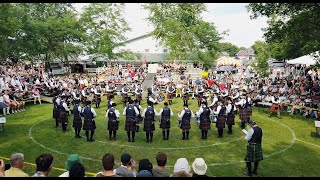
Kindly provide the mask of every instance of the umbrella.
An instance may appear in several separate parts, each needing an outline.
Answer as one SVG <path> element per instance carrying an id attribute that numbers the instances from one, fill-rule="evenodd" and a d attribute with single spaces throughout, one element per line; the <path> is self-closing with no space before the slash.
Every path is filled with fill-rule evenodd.
<path id="1" fill-rule="evenodd" d="M 221 57 L 215 61 L 218 63 L 216 64 L 221 65 L 240 65 L 242 64 L 241 60 L 237 60 L 230 57 Z"/>

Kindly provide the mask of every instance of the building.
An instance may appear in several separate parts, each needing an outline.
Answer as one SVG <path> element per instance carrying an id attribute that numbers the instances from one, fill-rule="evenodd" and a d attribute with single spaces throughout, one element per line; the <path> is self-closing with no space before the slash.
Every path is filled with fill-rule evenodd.
<path id="1" fill-rule="evenodd" d="M 224 51 L 220 53 L 218 57 L 220 58 L 221 57 L 226 57 L 231 55 L 227 52 Z"/>
<path id="2" fill-rule="evenodd" d="M 245 50 L 241 50 L 236 54 L 236 58 L 239 59 L 249 59 L 249 55 L 250 56 L 248 52 Z"/>

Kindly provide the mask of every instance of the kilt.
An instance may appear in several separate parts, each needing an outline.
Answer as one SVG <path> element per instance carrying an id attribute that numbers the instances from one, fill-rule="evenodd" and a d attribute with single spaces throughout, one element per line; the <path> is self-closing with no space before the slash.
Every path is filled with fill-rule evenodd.
<path id="1" fill-rule="evenodd" d="M 191 129 L 191 126 L 190 121 L 183 120 L 182 119 L 180 128 L 183 130 L 187 130 Z"/>
<path id="2" fill-rule="evenodd" d="M 189 94 L 183 94 L 183 100 L 185 101 L 189 100 Z"/>
<path id="3" fill-rule="evenodd" d="M 199 129 L 207 131 L 205 130 L 207 130 L 211 129 L 211 123 L 210 118 L 208 119 L 201 120 L 200 118 L 200 124 Z"/>
<path id="4" fill-rule="evenodd" d="M 231 125 L 235 125 L 235 114 L 230 114 L 230 113 L 227 115 L 226 124 Z"/>
<path id="5" fill-rule="evenodd" d="M 203 93 L 201 93 L 197 95 L 197 100 L 200 101 L 201 101 L 203 97 Z"/>
<path id="6" fill-rule="evenodd" d="M 252 114 L 252 106 L 248 106 L 247 108 L 246 106 L 246 110 L 250 117 Z"/>
<path id="7" fill-rule="evenodd" d="M 86 130 L 91 131 L 96 129 L 95 121 L 90 119 L 84 119 L 83 128 L 83 130 Z"/>
<path id="8" fill-rule="evenodd" d="M 115 120 L 111 121 L 113 120 L 109 120 L 108 123 L 108 130 L 110 131 L 114 131 L 118 130 L 119 122 L 120 121 Z"/>
<path id="9" fill-rule="evenodd" d="M 136 95 L 136 99 L 139 101 L 143 100 L 142 99 L 142 95 L 140 94 L 138 95 Z"/>
<path id="10" fill-rule="evenodd" d="M 127 117 L 125 123 L 125 125 L 124 130 L 127 131 L 136 131 L 136 126 L 135 117 Z"/>
<path id="11" fill-rule="evenodd" d="M 263 160 L 263 156 L 261 144 L 257 144 L 249 143 L 248 147 L 247 145 L 247 150 L 246 155 L 244 159 L 245 161 L 250 162 L 254 162 Z"/>
<path id="12" fill-rule="evenodd" d="M 113 92 L 107 92 L 107 96 L 106 94 L 107 98 L 107 100 L 109 100 L 111 95 L 115 95 L 114 94 Z"/>
<path id="13" fill-rule="evenodd" d="M 170 100 L 172 100 L 174 96 L 174 94 L 172 93 L 168 93 L 167 99 L 168 98 Z"/>
<path id="14" fill-rule="evenodd" d="M 160 128 L 165 129 L 170 129 L 171 125 L 170 124 L 170 117 L 162 117 L 160 121 Z"/>
<path id="15" fill-rule="evenodd" d="M 155 130 L 155 128 L 154 121 L 150 120 L 146 120 L 145 118 L 144 122 L 144 126 L 143 130 L 146 132 L 150 132 Z"/>
<path id="16" fill-rule="evenodd" d="M 101 101 L 101 95 L 94 95 L 95 99 L 94 98 L 95 103 L 99 104 Z"/>
<path id="17" fill-rule="evenodd" d="M 136 118 L 136 124 L 141 124 L 143 121 L 143 117 L 142 119 L 141 115 L 138 115 Z"/>
<path id="18" fill-rule="evenodd" d="M 242 121 L 246 120 L 250 118 L 250 114 L 248 113 L 247 108 L 240 108 L 239 113 L 239 117 Z"/>
<path id="19" fill-rule="evenodd" d="M 59 115 L 59 119 L 61 123 L 68 123 L 68 113 L 64 111 L 60 111 Z"/>
<path id="20" fill-rule="evenodd" d="M 272 104 L 271 108 L 270 106 L 270 112 L 275 113 L 279 112 L 280 110 L 280 105 L 275 104 Z"/>
<path id="21" fill-rule="evenodd" d="M 225 128 L 226 118 L 226 116 L 218 116 L 217 118 L 216 127 L 219 128 Z"/>
<path id="22" fill-rule="evenodd" d="M 80 116 L 74 116 L 73 121 L 73 126 L 71 127 L 78 128 L 82 128 L 82 120 Z"/>
<path id="23" fill-rule="evenodd" d="M 59 120 L 59 109 L 58 108 L 54 108 L 53 111 L 53 118 L 58 118 Z"/>

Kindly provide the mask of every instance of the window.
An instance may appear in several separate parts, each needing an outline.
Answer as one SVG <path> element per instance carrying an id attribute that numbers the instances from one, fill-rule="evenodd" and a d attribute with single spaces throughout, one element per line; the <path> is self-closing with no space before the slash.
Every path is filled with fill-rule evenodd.
<path id="1" fill-rule="evenodd" d="M 149 49 L 145 49 L 145 52 L 148 53 L 149 51 Z"/>
<path id="2" fill-rule="evenodd" d="M 166 53 L 169 51 L 167 49 L 163 49 L 163 52 Z"/>

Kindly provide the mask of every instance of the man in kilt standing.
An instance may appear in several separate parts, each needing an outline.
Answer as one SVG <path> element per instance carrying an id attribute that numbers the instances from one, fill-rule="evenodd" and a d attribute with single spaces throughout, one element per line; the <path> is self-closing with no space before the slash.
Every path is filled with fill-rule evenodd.
<path id="1" fill-rule="evenodd" d="M 162 129 L 163 139 L 164 140 L 169 140 L 169 133 L 171 125 L 170 124 L 170 118 L 173 114 L 172 110 L 169 107 L 168 109 L 168 104 L 166 101 L 164 104 L 164 108 L 161 109 L 159 113 L 161 115 L 160 122 L 160 128 Z"/>
<path id="2" fill-rule="evenodd" d="M 182 95 L 184 105 L 187 105 L 188 104 L 189 96 L 190 89 L 189 88 L 186 84 L 182 90 L 183 94 L 183 97 Z"/>
<path id="3" fill-rule="evenodd" d="M 82 109 L 80 105 L 80 100 L 75 100 L 74 102 L 75 104 L 72 111 L 73 117 L 74 115 L 73 122 L 73 126 L 75 130 L 75 137 L 77 138 L 81 138 L 80 133 L 82 126 L 82 121 L 81 116 L 80 114 Z"/>
<path id="4" fill-rule="evenodd" d="M 94 87 L 94 96 L 96 107 L 97 108 L 101 107 L 100 106 L 101 100 L 101 88 L 99 84 L 95 89 Z"/>
<path id="5" fill-rule="evenodd" d="M 110 109 L 111 108 L 113 103 L 114 103 L 113 98 L 114 100 L 114 95 L 110 95 L 108 101 L 107 108 Z"/>
<path id="6" fill-rule="evenodd" d="M 86 101 L 86 105 L 82 110 L 82 115 L 84 118 L 83 130 L 87 131 L 85 132 L 87 139 L 88 142 L 92 142 L 96 140 L 93 139 L 94 132 L 96 128 L 96 125 L 94 119 L 97 115 L 97 114 L 93 108 L 91 106 L 91 101 Z M 90 132 L 90 140 L 89 137 L 89 130 Z"/>
<path id="7" fill-rule="evenodd" d="M 198 85 L 198 87 L 196 89 L 197 98 L 198 102 L 198 107 L 202 106 L 201 105 L 201 101 L 203 97 L 204 89 L 201 85 Z"/>
<path id="8" fill-rule="evenodd" d="M 135 119 L 136 121 L 136 116 L 138 116 L 139 112 L 137 108 L 133 105 L 133 102 L 130 97 L 128 101 L 129 102 L 128 106 L 125 107 L 123 111 L 123 115 L 126 116 L 125 127 L 125 131 L 127 131 L 128 142 L 134 142 L 135 142 L 135 138 L 136 124 Z M 130 132 L 132 132 L 132 141 L 131 140 L 130 136 Z"/>
<path id="9" fill-rule="evenodd" d="M 222 101 L 223 100 L 218 100 L 218 106 L 216 111 L 214 111 L 214 114 L 218 115 L 216 123 L 216 127 L 218 130 L 218 138 L 222 138 L 223 134 L 223 128 L 225 128 L 226 118 L 226 107 Z"/>
<path id="10" fill-rule="evenodd" d="M 250 119 L 250 115 L 247 110 L 247 102 L 245 97 L 245 93 L 243 97 L 242 95 L 241 98 L 239 102 L 235 104 L 238 105 L 239 109 L 239 117 L 241 121 L 241 129 L 245 129 L 246 122 Z"/>
<path id="11" fill-rule="evenodd" d="M 146 133 L 146 142 L 149 143 L 149 142 L 153 142 L 153 132 L 155 129 L 154 120 L 155 122 L 155 116 L 156 116 L 160 115 L 158 113 L 153 107 L 151 103 L 148 103 L 148 107 L 144 109 L 143 113 L 141 115 L 144 119 L 144 129 L 143 129 Z"/>
<path id="12" fill-rule="evenodd" d="M 61 98 L 63 99 L 60 101 L 60 109 L 59 118 L 61 122 L 62 126 L 62 130 L 64 134 L 66 131 L 67 126 L 68 122 L 68 115 L 70 111 L 67 105 L 66 100 L 66 96 L 62 96 Z"/>
<path id="13" fill-rule="evenodd" d="M 141 86 L 141 84 L 138 84 L 135 89 L 135 93 L 136 99 L 136 101 L 137 99 L 139 106 L 142 99 L 142 96 L 143 90 Z"/>
<path id="14" fill-rule="evenodd" d="M 181 120 L 180 122 L 179 120 L 179 126 L 182 130 L 182 140 L 188 140 L 189 138 L 189 131 L 191 128 L 191 118 L 194 117 L 194 113 L 188 108 L 188 105 L 184 105 L 184 108 L 178 116 Z"/>
<path id="15" fill-rule="evenodd" d="M 128 86 L 126 85 L 128 84 L 124 84 L 122 88 L 122 98 L 124 105 L 125 108 L 127 101 L 128 103 L 129 95 L 130 94 L 128 94 L 130 90 Z"/>
<path id="16" fill-rule="evenodd" d="M 236 106 L 234 104 L 233 100 L 230 98 L 228 98 L 228 104 L 226 110 L 227 116 L 226 123 L 228 126 L 228 134 L 232 134 L 232 126 L 235 125 L 235 116 Z"/>
<path id="17" fill-rule="evenodd" d="M 141 118 L 142 108 L 139 103 L 141 102 L 137 99 L 134 101 L 134 106 L 138 109 L 139 113 L 136 117 L 136 132 L 140 132 L 139 131 L 140 126 L 143 121 L 143 120 L 142 116 Z"/>
<path id="18" fill-rule="evenodd" d="M 115 110 L 116 104 L 117 103 L 112 103 L 112 106 L 108 109 L 106 113 L 106 117 L 108 118 L 108 124 L 109 136 L 109 140 L 111 140 L 112 139 L 112 135 L 113 133 L 113 140 L 116 140 L 116 133 L 118 129 L 119 123 L 120 122 L 116 119 L 119 118 L 120 113 L 119 112 L 116 108 Z"/>
<path id="19" fill-rule="evenodd" d="M 173 94 L 175 90 L 173 83 L 174 82 L 170 82 L 166 89 L 168 101 L 170 106 L 171 104 L 172 106 L 172 99 L 174 98 L 174 94 Z"/>
<path id="20" fill-rule="evenodd" d="M 256 125 L 256 122 L 252 120 L 250 120 L 248 124 L 252 127 L 248 130 L 248 131 L 245 138 L 248 142 L 246 155 L 244 159 L 246 161 L 247 171 L 245 174 L 247 176 L 252 176 L 252 174 L 258 175 L 257 170 L 260 161 L 263 160 L 262 145 L 261 147 L 262 138 L 263 132 L 262 134 L 262 129 Z M 251 162 L 254 162 L 254 167 L 253 171 L 251 171 Z"/>
<path id="21" fill-rule="evenodd" d="M 212 128 L 211 127 L 210 114 L 213 114 L 213 111 L 207 105 L 205 101 L 203 101 L 200 108 L 198 112 L 196 112 L 196 113 L 199 118 L 200 115 L 200 124 L 199 129 L 201 129 L 201 133 L 202 135 L 201 139 L 207 139 L 208 130 Z"/>
<path id="22" fill-rule="evenodd" d="M 59 96 L 55 96 L 52 101 L 53 103 L 53 117 L 55 120 L 56 124 L 56 128 L 60 127 L 59 126 L 59 104 L 57 102 L 57 98 L 58 100 Z"/>

